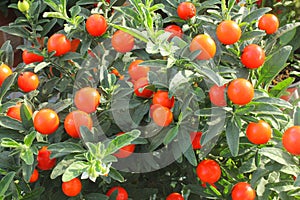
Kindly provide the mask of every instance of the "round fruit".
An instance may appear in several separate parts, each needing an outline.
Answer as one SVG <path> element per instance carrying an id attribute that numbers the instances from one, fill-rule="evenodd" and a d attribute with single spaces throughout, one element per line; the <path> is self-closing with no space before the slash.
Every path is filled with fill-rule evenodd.
<path id="1" fill-rule="evenodd" d="M 149 83 L 147 77 L 142 77 L 144 78 L 141 78 L 134 82 L 134 92 L 136 95 L 136 96 L 144 98 L 149 98 L 153 95 L 153 91 L 150 90 L 145 88 L 146 87 L 150 84 Z"/>
<path id="2" fill-rule="evenodd" d="M 1 88 L 2 84 L 6 78 L 12 74 L 12 70 L 5 64 L 3 62 L 0 66 L 0 86 Z"/>
<path id="3" fill-rule="evenodd" d="M 11 118 L 21 121 L 21 117 L 20 110 L 22 104 L 20 103 L 17 104 L 17 105 L 10 107 L 7 111 L 7 116 L 11 117 Z M 32 113 L 32 112 L 30 108 L 28 106 L 27 108 L 30 113 L 31 115 Z"/>
<path id="4" fill-rule="evenodd" d="M 91 117 L 86 113 L 82 111 L 78 110 L 74 111 L 73 111 L 67 115 L 64 122 L 64 126 L 65 130 L 71 137 L 75 138 L 79 138 L 80 136 L 80 127 L 83 126 L 84 126 L 91 130 L 93 125 L 93 122 Z"/>
<path id="5" fill-rule="evenodd" d="M 27 0 L 19 0 L 17 5 L 19 10 L 19 11 L 23 12 L 27 12 L 29 10 L 30 6 Z"/>
<path id="6" fill-rule="evenodd" d="M 157 91 L 153 96 L 153 101 L 152 99 L 153 104 L 159 104 L 170 109 L 174 106 L 175 100 L 176 99 L 172 96 L 171 100 L 168 95 L 169 95 L 167 91 Z"/>
<path id="7" fill-rule="evenodd" d="M 183 2 L 179 4 L 177 8 L 177 13 L 180 18 L 184 20 L 187 20 L 195 16 L 196 14 L 196 8 L 193 3 L 189 2 Z"/>
<path id="8" fill-rule="evenodd" d="M 23 72 L 19 75 L 18 80 L 18 87 L 24 92 L 30 92 L 38 88 L 39 83 L 39 79 L 37 75 L 32 72 Z"/>
<path id="9" fill-rule="evenodd" d="M 42 134 L 47 135 L 54 133 L 58 128 L 59 126 L 59 118 L 56 112 L 50 109 L 43 109 L 38 112 L 37 113 L 34 118 L 34 126 L 37 131 Z"/>
<path id="10" fill-rule="evenodd" d="M 71 47 L 70 51 L 72 52 L 76 52 L 80 44 L 80 40 L 78 39 L 73 39 L 71 42 Z"/>
<path id="11" fill-rule="evenodd" d="M 87 32 L 92 36 L 96 36 L 95 37 L 103 35 L 106 32 L 107 28 L 107 24 L 106 20 L 102 15 L 98 14 L 94 14 L 90 16 L 89 16 L 86 22 L 86 28 Z"/>
<path id="12" fill-rule="evenodd" d="M 278 29 L 279 25 L 279 21 L 277 17 L 275 15 L 271 14 L 264 14 L 259 20 L 258 25 L 259 29 L 264 30 L 267 34 L 271 34 L 275 33 Z"/>
<path id="13" fill-rule="evenodd" d="M 120 150 L 115 153 L 114 152 L 114 156 L 116 156 L 118 158 L 124 158 L 128 157 L 134 152 L 135 148 L 135 144 L 132 144 L 125 146 L 120 149 Z M 119 133 L 116 135 L 121 135 L 125 133 Z"/>
<path id="14" fill-rule="evenodd" d="M 124 53 L 128 52 L 132 50 L 134 46 L 134 37 L 128 33 L 124 32 L 120 30 L 117 30 L 113 35 L 111 39 L 112 46 L 117 52 Z"/>
<path id="15" fill-rule="evenodd" d="M 242 31 L 241 30 L 239 26 L 236 22 L 229 20 L 224 20 L 226 21 L 222 21 L 218 26 L 216 32 L 218 38 L 220 42 L 226 45 L 230 45 L 235 43 L 240 39 Z"/>
<path id="16" fill-rule="evenodd" d="M 30 178 L 29 182 L 32 183 L 36 182 L 37 181 L 39 177 L 39 173 L 38 173 L 37 169 L 34 169 L 34 170 Z"/>
<path id="17" fill-rule="evenodd" d="M 94 88 L 88 87 L 86 87 L 79 90 L 75 93 L 74 101 L 75 105 L 78 109 L 87 113 L 91 113 L 95 112 L 100 103 L 100 95 L 98 91 Z"/>
<path id="18" fill-rule="evenodd" d="M 300 126 L 293 126 L 289 128 L 284 132 L 282 139 L 282 142 L 285 149 L 290 153 L 294 155 L 300 155 Z"/>
<path id="19" fill-rule="evenodd" d="M 67 39 L 67 37 L 63 34 L 54 34 L 49 38 L 47 46 L 48 48 L 48 52 L 51 52 L 56 51 L 55 56 L 60 56 L 65 54 L 69 52 L 70 52 L 71 48 L 71 41 Z"/>
<path id="20" fill-rule="evenodd" d="M 192 145 L 193 149 L 201 149 L 201 147 L 202 147 L 200 142 L 201 140 L 202 132 L 191 132 L 190 135 Z"/>
<path id="21" fill-rule="evenodd" d="M 263 49 L 259 46 L 255 44 L 251 44 L 247 46 L 246 46 L 243 51 L 241 57 L 241 61 L 244 66 L 245 64 L 245 67 L 250 69 L 254 69 L 258 68 L 264 64 L 265 58 L 265 53 Z"/>
<path id="22" fill-rule="evenodd" d="M 33 53 L 29 52 L 26 50 L 24 50 L 22 54 L 22 58 L 24 63 L 27 64 L 28 64 L 36 62 L 42 62 L 44 59 L 44 57 Z"/>
<path id="23" fill-rule="evenodd" d="M 150 109 L 149 113 L 151 118 L 153 118 L 153 111 L 157 108 L 161 106 L 160 104 L 153 104 L 150 106 Z"/>
<path id="24" fill-rule="evenodd" d="M 43 147 L 38 151 L 37 160 L 38 164 L 37 167 L 42 170 L 49 170 L 53 168 L 55 166 L 56 162 L 56 158 L 50 159 L 51 152 L 47 150 L 47 147 L 45 146 Z"/>
<path id="25" fill-rule="evenodd" d="M 214 85 L 210 88 L 209 95 L 210 100 L 214 105 L 222 107 L 227 105 L 226 99 L 225 98 L 225 94 L 226 86 L 224 85 L 222 86 Z"/>
<path id="26" fill-rule="evenodd" d="M 197 175 L 202 182 L 212 184 L 216 182 L 220 179 L 221 175 L 221 169 L 219 165 L 216 161 L 212 160 L 204 160 L 200 162 L 197 167 L 196 170 Z"/>
<path id="27" fill-rule="evenodd" d="M 255 144 L 263 144 L 267 143 L 270 139 L 271 138 L 272 130 L 269 124 L 266 122 L 260 119 L 258 123 L 252 122 L 248 124 L 246 131 L 247 139 L 248 137 L 249 141 Z"/>
<path id="28" fill-rule="evenodd" d="M 181 194 L 177 193 L 171 193 L 171 194 L 167 196 L 166 200 L 184 200 L 183 196 Z"/>
<path id="29" fill-rule="evenodd" d="M 234 80 L 229 84 L 227 92 L 228 96 L 229 99 L 235 104 L 240 105 L 244 105 L 248 103 L 253 99 L 254 95 L 254 89 L 252 84 L 247 80 L 242 78 L 239 78 Z"/>
<path id="30" fill-rule="evenodd" d="M 201 51 L 199 55 L 198 54 L 197 59 L 202 60 L 208 60 L 214 57 L 214 56 L 216 52 L 216 45 L 213 39 L 209 36 L 204 34 L 199 34 L 201 35 L 197 35 L 192 41 L 190 45 L 190 51 L 192 52 L 198 50 L 200 50 Z"/>
<path id="31" fill-rule="evenodd" d="M 181 28 L 182 27 L 180 27 L 176 25 L 171 25 L 167 26 L 164 30 L 167 32 L 173 33 L 169 36 L 169 39 L 173 39 L 171 38 L 176 37 L 182 38 L 183 34 L 183 32 Z"/>
<path id="32" fill-rule="evenodd" d="M 77 196 L 81 191 L 82 187 L 82 183 L 81 182 L 78 178 L 75 178 L 67 182 L 63 182 L 62 185 L 62 190 L 65 195 L 71 197 Z"/>
<path id="33" fill-rule="evenodd" d="M 256 193 L 254 189 L 252 189 L 251 185 L 245 182 L 239 182 L 233 187 L 231 195 L 232 196 L 232 200 L 255 200 L 256 196 Z"/>
<path id="34" fill-rule="evenodd" d="M 106 196 L 109 196 L 117 190 L 117 195 L 116 200 L 128 200 L 128 194 L 126 190 L 122 187 L 118 186 L 114 187 L 113 187 L 109 190 L 108 191 L 106 194 Z"/>
<path id="35" fill-rule="evenodd" d="M 147 66 L 137 66 L 141 63 L 145 61 L 142 60 L 136 60 L 132 62 L 129 66 L 128 70 L 129 76 L 132 78 L 130 79 L 137 80 L 141 78 L 146 77 L 147 77 L 148 73 L 150 70 L 151 69 Z"/>
<path id="36" fill-rule="evenodd" d="M 160 106 L 154 110 L 152 116 L 153 114 L 153 120 L 158 126 L 165 127 L 169 126 L 173 120 L 173 114 L 168 107 Z"/>

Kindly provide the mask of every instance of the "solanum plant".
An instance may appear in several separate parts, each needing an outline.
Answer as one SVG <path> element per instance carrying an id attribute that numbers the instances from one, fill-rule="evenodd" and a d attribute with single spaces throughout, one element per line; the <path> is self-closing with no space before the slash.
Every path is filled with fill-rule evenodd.
<path id="1" fill-rule="evenodd" d="M 13 50 L 8 40 L 0 50 L 0 140 L 0 174 L 0 199 L 174 199 L 299 199 L 300 173 L 299 162 L 300 148 L 300 109 L 297 103 L 288 102 L 280 98 L 295 78 L 288 78 L 275 86 L 271 85 L 273 79 L 285 68 L 295 49 L 289 44 L 300 39 L 293 34 L 300 25 L 297 21 L 281 25 L 279 18 L 272 14 L 272 9 L 267 7 L 258 8 L 254 1 L 216 0 L 200 1 L 142 0 L 113 0 L 109 1 L 83 0 L 78 1 L 66 0 L 24 0 L 9 6 L 20 11 L 20 16 L 8 26 L 0 27 L 2 31 L 24 38 L 24 45 L 17 47 L 23 51 L 23 62 L 11 71 L 9 67 L 13 62 Z"/>

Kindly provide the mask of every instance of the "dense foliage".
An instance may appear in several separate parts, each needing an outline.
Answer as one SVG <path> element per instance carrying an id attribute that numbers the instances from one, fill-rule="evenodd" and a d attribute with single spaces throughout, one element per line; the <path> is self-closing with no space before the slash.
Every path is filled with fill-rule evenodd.
<path id="1" fill-rule="evenodd" d="M 299 159 L 300 151 L 300 110 L 297 99 L 289 102 L 279 98 L 287 93 L 287 89 L 296 79 L 292 76 L 273 86 L 271 81 L 294 59 L 294 51 L 300 47 L 300 38 L 296 36 L 300 25 L 299 19 L 282 14 L 282 19 L 276 16 L 276 10 L 253 1 L 215 0 L 185 2 L 181 0 L 116 0 L 95 2 L 95 0 L 23 0 L 8 6 L 19 11 L 19 17 L 7 26 L 0 27 L 1 31 L 24 38 L 24 44 L 17 47 L 23 51 L 23 62 L 11 71 L 14 58 L 9 40 L 0 48 L 0 147 L 0 199 L 128 199 L 250 199 L 300 199 Z"/>

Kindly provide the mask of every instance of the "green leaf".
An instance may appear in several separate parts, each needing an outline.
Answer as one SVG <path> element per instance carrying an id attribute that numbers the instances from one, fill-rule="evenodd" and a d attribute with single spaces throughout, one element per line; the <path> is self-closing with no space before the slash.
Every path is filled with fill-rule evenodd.
<path id="1" fill-rule="evenodd" d="M 68 167 L 77 160 L 75 159 L 68 159 L 66 158 L 64 159 L 56 165 L 52 171 L 52 172 L 50 176 L 51 179 L 54 179 L 63 174 Z"/>
<path id="2" fill-rule="evenodd" d="M 249 40 L 255 38 L 262 37 L 266 35 L 265 31 L 258 30 L 254 30 L 252 31 L 251 31 L 243 33 L 240 39 L 242 41 Z"/>
<path id="3" fill-rule="evenodd" d="M 129 34 L 142 41 L 146 43 L 148 42 L 148 38 L 144 36 L 146 35 L 144 34 L 143 34 L 139 31 L 135 29 L 123 26 L 113 24 L 109 24 L 112 26 L 117 29 L 121 30 Z"/>
<path id="4" fill-rule="evenodd" d="M 27 165 L 32 165 L 34 162 L 34 158 L 32 150 L 29 148 L 24 148 L 21 150 L 20 157 Z"/>
<path id="5" fill-rule="evenodd" d="M 163 141 L 164 144 L 166 145 L 170 143 L 170 141 L 171 143 L 173 139 L 177 136 L 179 127 L 177 126 L 175 126 L 169 130 L 166 135 Z"/>
<path id="6" fill-rule="evenodd" d="M 270 56 L 270 57 L 261 68 L 260 75 L 258 79 L 258 81 L 256 85 L 265 85 L 265 88 L 268 88 L 272 81 L 284 68 L 286 64 L 286 62 L 291 52 L 292 48 L 291 46 L 285 46 L 285 47 L 278 49 L 280 50 L 276 52 Z"/>
<path id="7" fill-rule="evenodd" d="M 177 143 L 179 144 L 178 145 L 181 150 L 181 151 L 183 154 L 187 159 L 191 165 L 196 166 L 197 166 L 197 159 L 195 155 L 194 151 L 191 144 L 190 135 L 185 133 L 187 132 L 183 130 L 179 130 L 178 135 L 178 141 L 181 141 Z M 172 147 L 175 148 L 177 147 Z"/>
<path id="8" fill-rule="evenodd" d="M 226 127 L 226 135 L 227 143 L 231 152 L 232 156 L 237 156 L 239 151 L 239 140 L 240 128 L 237 123 L 235 119 L 236 118 L 230 118 L 232 119 L 228 120 Z"/>
<path id="9" fill-rule="evenodd" d="M 52 144 L 48 146 L 48 150 L 52 152 L 50 157 L 53 158 L 61 157 L 72 153 L 81 153 L 85 152 L 85 148 L 84 150 L 83 147 L 76 143 L 68 142 L 62 142 L 58 143 Z"/>
<path id="10" fill-rule="evenodd" d="M 5 194 L 14 178 L 15 174 L 15 172 L 10 172 L 7 174 L 1 179 L 0 184 L 0 197 L 5 195 Z"/>
<path id="11" fill-rule="evenodd" d="M 269 95 L 275 97 L 281 97 L 289 86 L 294 82 L 295 78 L 291 77 L 288 78 L 280 82 L 273 87 L 272 86 L 270 90 L 269 91 Z"/>
<path id="12" fill-rule="evenodd" d="M 14 62 L 14 51 L 12 46 L 10 40 L 6 41 L 1 47 L 0 52 L 0 60 L 2 61 L 9 66 L 13 66 Z M 3 55 L 2 56 L 1 51 L 3 51 Z"/>
<path id="13" fill-rule="evenodd" d="M 36 188 L 35 188 L 31 191 L 27 193 L 26 191 L 26 194 L 19 200 L 30 200 L 39 199 L 42 195 L 44 193 L 45 189 L 44 187 L 38 187 Z"/>
<path id="14" fill-rule="evenodd" d="M 112 167 L 110 169 L 109 176 L 113 179 L 119 182 L 124 182 L 125 180 L 123 176 L 115 169 Z"/>
<path id="15" fill-rule="evenodd" d="M 105 152 L 105 156 L 112 154 L 119 150 L 121 148 L 127 145 L 128 145 L 137 138 L 139 137 L 140 133 L 140 131 L 138 130 L 134 130 L 130 132 L 128 132 L 118 136 L 109 142 L 108 146 L 107 147 Z"/>
<path id="16" fill-rule="evenodd" d="M 293 165 L 297 165 L 299 164 L 298 160 L 297 163 L 292 156 L 283 150 L 278 148 L 272 147 L 265 147 L 261 149 L 260 148 L 259 153 L 264 156 L 265 156 L 274 161 L 286 166 Z"/>
<path id="17" fill-rule="evenodd" d="M 243 18 L 242 22 L 246 22 L 250 23 L 254 20 L 257 20 L 258 19 L 266 13 L 272 10 L 271 8 L 258 8 L 260 9 L 255 9 L 246 16 Z"/>
<path id="18" fill-rule="evenodd" d="M 86 195 L 83 197 L 87 200 L 108 200 L 109 198 L 109 197 L 103 194 L 97 193 L 90 193 Z"/>
<path id="19" fill-rule="evenodd" d="M 287 108 L 292 109 L 293 107 L 290 103 L 284 100 L 279 98 L 265 97 L 260 97 L 255 99 L 250 103 L 249 103 L 250 105 L 258 103 L 264 103 L 277 106 L 281 108 Z"/>
<path id="20" fill-rule="evenodd" d="M 43 69 L 51 64 L 50 62 L 40 62 L 40 63 L 36 65 L 34 69 L 34 73 L 36 73 Z"/>
<path id="21" fill-rule="evenodd" d="M 6 78 L 2 84 L 2 86 L 0 88 L 0 105 L 1 103 L 3 98 L 8 91 L 14 83 L 18 74 L 17 73 L 13 73 L 13 74 Z"/>
<path id="22" fill-rule="evenodd" d="M 22 124 L 27 130 L 31 129 L 33 126 L 33 124 L 32 115 L 28 109 L 28 107 L 24 104 L 22 104 L 20 108 L 20 117 L 21 115 Z"/>
<path id="23" fill-rule="evenodd" d="M 294 118 L 294 125 L 296 126 L 300 126 L 300 107 L 296 107 L 295 110 L 293 120 Z"/>
<path id="24" fill-rule="evenodd" d="M 18 148 L 22 146 L 21 144 L 10 138 L 2 138 L 1 142 L 1 146 L 3 147 L 14 148 Z"/>
<path id="25" fill-rule="evenodd" d="M 84 171 L 88 169 L 89 165 L 88 166 L 87 162 L 82 161 L 79 161 L 72 163 L 66 170 L 63 175 L 62 177 L 62 181 L 65 182 L 69 181 L 77 177 L 83 173 Z"/>
<path id="26" fill-rule="evenodd" d="M 5 116 L 0 116 L 0 126 L 5 127 L 3 128 L 13 129 L 11 130 L 25 131 L 25 130 L 22 124 L 18 121 L 9 117 Z"/>
<path id="27" fill-rule="evenodd" d="M 29 147 L 33 144 L 32 143 L 34 140 L 36 136 L 36 131 L 32 131 L 32 132 L 24 137 L 24 144 L 28 147 Z"/>

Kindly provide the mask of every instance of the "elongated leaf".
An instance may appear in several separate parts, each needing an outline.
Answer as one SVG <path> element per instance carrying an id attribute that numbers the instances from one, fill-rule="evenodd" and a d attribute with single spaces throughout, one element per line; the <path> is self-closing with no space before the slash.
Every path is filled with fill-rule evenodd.
<path id="1" fill-rule="evenodd" d="M 22 104 L 20 110 L 20 114 L 22 122 L 22 125 L 28 130 L 33 127 L 33 124 L 32 115 L 28 109 L 28 107 L 24 104 Z"/>
<path id="2" fill-rule="evenodd" d="M 38 188 L 34 188 L 31 192 L 25 194 L 20 200 L 30 200 L 37 199 L 41 197 L 45 190 L 45 188 L 43 187 L 36 187 Z"/>
<path id="3" fill-rule="evenodd" d="M 257 98 L 253 100 L 250 104 L 263 103 L 274 105 L 282 108 L 287 108 L 292 109 L 293 107 L 290 103 L 282 99 L 278 98 L 262 97 L 258 98 Z"/>
<path id="4" fill-rule="evenodd" d="M 34 140 L 36 136 L 36 131 L 32 131 L 31 133 L 25 136 L 24 140 L 24 144 L 28 147 L 29 147 L 33 144 L 32 143 Z"/>
<path id="5" fill-rule="evenodd" d="M 103 194 L 97 193 L 90 193 L 86 195 L 85 194 L 85 199 L 88 200 L 108 200 L 109 198 L 109 197 Z"/>
<path id="6" fill-rule="evenodd" d="M 124 182 L 125 180 L 123 176 L 115 169 L 111 167 L 110 169 L 109 176 L 115 180 L 119 182 Z"/>
<path id="7" fill-rule="evenodd" d="M 270 85 L 272 81 L 280 72 L 285 67 L 286 63 L 287 60 L 291 52 L 292 48 L 291 46 L 285 46 L 278 51 L 271 55 L 270 57 L 261 68 L 261 73 L 259 77 L 257 85 L 261 85 L 261 84 L 265 85 L 266 89 Z"/>
<path id="8" fill-rule="evenodd" d="M 144 35 L 146 34 L 143 34 L 139 31 L 138 31 L 135 29 L 123 26 L 113 24 L 109 24 L 112 26 L 117 29 L 121 30 L 129 34 L 142 41 L 146 43 L 148 42 L 148 38 Z"/>
<path id="9" fill-rule="evenodd" d="M 181 141 L 178 144 L 180 149 L 183 154 L 187 159 L 191 165 L 196 166 L 197 166 L 197 160 L 190 141 L 190 135 L 185 133 L 187 132 L 180 129 L 177 136 L 178 137 L 178 141 Z M 172 147 L 175 148 L 177 147 Z"/>
<path id="10" fill-rule="evenodd" d="M 171 128 L 166 135 L 164 139 L 164 144 L 166 145 L 170 143 L 170 141 L 171 143 L 173 139 L 177 136 L 179 127 L 178 126 L 174 126 L 176 127 Z"/>
<path id="11" fill-rule="evenodd" d="M 75 159 L 65 159 L 63 160 L 56 165 L 54 169 L 53 169 L 51 174 L 50 177 L 52 179 L 54 179 L 63 174 L 68 167 L 77 160 Z"/>
<path id="12" fill-rule="evenodd" d="M 85 150 L 79 144 L 70 142 L 60 142 L 62 143 L 58 143 L 52 144 L 48 146 L 48 150 L 52 152 L 51 154 L 51 158 L 55 158 L 60 157 L 73 153 L 83 153 Z"/>
<path id="13" fill-rule="evenodd" d="M 252 31 L 251 31 L 243 33 L 240 40 L 242 41 L 249 40 L 255 38 L 262 37 L 266 35 L 265 31 L 258 30 L 254 30 Z"/>
<path id="14" fill-rule="evenodd" d="M 3 147 L 14 148 L 18 148 L 22 145 L 20 144 L 14 140 L 10 138 L 3 138 L 1 141 L 1 146 Z"/>
<path id="15" fill-rule="evenodd" d="M 79 161 L 72 163 L 66 170 L 63 175 L 62 177 L 62 181 L 65 182 L 69 181 L 79 176 L 80 175 L 89 167 L 88 163 L 87 163 L 83 161 Z"/>
<path id="16" fill-rule="evenodd" d="M 6 41 L 1 47 L 0 51 L 1 52 L 1 50 L 3 50 L 3 55 L 1 55 L 1 53 L 0 54 L 0 60 L 2 61 L 9 66 L 13 66 L 14 62 L 14 51 L 12 46 L 10 40 Z"/>
<path id="17" fill-rule="evenodd" d="M 300 126 L 300 107 L 296 107 L 293 119 L 294 119 L 294 125 Z"/>
<path id="18" fill-rule="evenodd" d="M 36 73 L 43 69 L 51 64 L 50 62 L 41 62 L 37 65 L 36 66 L 34 69 L 34 73 Z"/>
<path id="19" fill-rule="evenodd" d="M 283 150 L 278 148 L 272 147 L 266 147 L 259 150 L 259 152 L 260 154 L 269 158 L 270 159 L 283 165 L 289 166 L 290 165 L 298 165 L 299 163 L 300 162 L 296 162 L 292 156 Z"/>
<path id="20" fill-rule="evenodd" d="M 294 82 L 295 78 L 290 77 L 280 82 L 275 86 L 270 89 L 269 92 L 270 95 L 275 97 L 279 97 L 283 95 L 287 88 Z"/>
<path id="21" fill-rule="evenodd" d="M 17 73 L 13 73 L 13 74 L 6 78 L 2 84 L 1 88 L 0 89 L 0 103 L 1 103 L 3 98 L 7 92 L 14 83 L 17 76 Z"/>
<path id="22" fill-rule="evenodd" d="M 121 148 L 127 145 L 128 145 L 137 138 L 139 137 L 140 133 L 140 131 L 136 130 L 132 130 L 134 131 L 128 132 L 126 133 L 118 136 L 111 141 L 109 143 L 107 147 L 105 152 L 105 156 L 112 154 L 119 150 Z"/>
<path id="23" fill-rule="evenodd" d="M 4 196 L 9 187 L 9 186 L 13 180 L 15 175 L 15 172 L 10 172 L 2 178 L 0 182 L 0 196 Z"/>
<path id="24" fill-rule="evenodd" d="M 229 148 L 231 152 L 232 156 L 237 156 L 239 151 L 239 139 L 240 129 L 235 119 L 233 117 L 230 121 L 229 119 L 226 126 L 226 137 Z"/>
<path id="25" fill-rule="evenodd" d="M 27 149 L 22 149 L 20 154 L 20 158 L 28 165 L 32 165 L 34 162 L 34 158 L 32 150 L 29 148 L 25 148 Z"/>
<path id="26" fill-rule="evenodd" d="M 243 22 L 249 22 L 249 23 L 253 21 L 253 20 L 257 20 L 258 19 L 263 15 L 271 10 L 271 8 L 261 8 L 254 10 L 251 12 L 246 16 L 245 17 L 242 21 Z"/>

